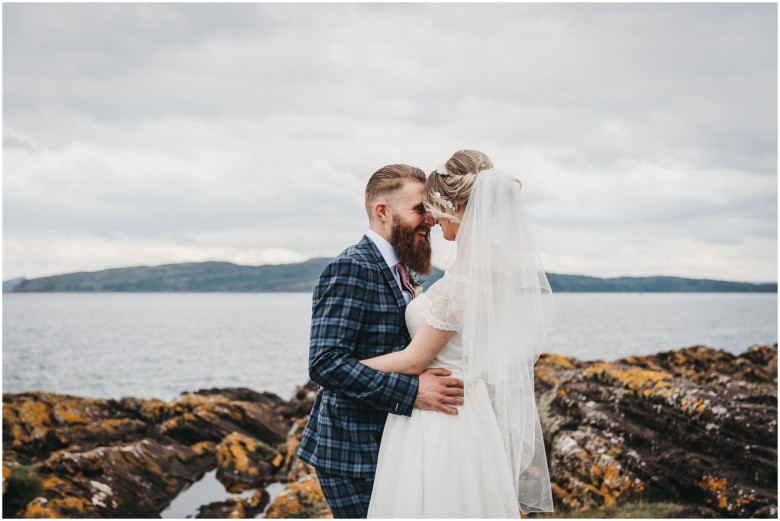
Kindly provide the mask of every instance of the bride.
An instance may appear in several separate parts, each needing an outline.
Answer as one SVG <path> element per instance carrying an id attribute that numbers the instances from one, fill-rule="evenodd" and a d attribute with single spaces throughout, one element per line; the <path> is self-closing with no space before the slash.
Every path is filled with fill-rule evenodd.
<path id="1" fill-rule="evenodd" d="M 552 498 L 544 446 L 533 390 L 533 366 L 541 350 L 554 312 L 551 292 L 530 233 L 521 198 L 521 181 L 494 168 L 488 156 L 478 151 L 460 150 L 426 180 L 425 206 L 441 226 L 445 239 L 457 242 L 457 257 L 445 276 L 407 306 L 406 321 L 413 340 L 405 350 L 361 361 L 368 366 L 384 372 L 419 374 L 428 366 L 445 367 L 464 380 L 465 402 L 456 416 L 416 408 L 410 417 L 389 414 L 382 439 L 368 516 L 382 518 L 518 518 L 520 512 L 552 512 Z"/>

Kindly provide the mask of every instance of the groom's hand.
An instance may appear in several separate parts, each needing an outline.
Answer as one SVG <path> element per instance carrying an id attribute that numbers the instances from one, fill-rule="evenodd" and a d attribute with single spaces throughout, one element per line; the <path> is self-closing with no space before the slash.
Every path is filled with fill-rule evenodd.
<path id="1" fill-rule="evenodd" d="M 463 405 L 463 398 L 464 394 L 463 385 L 463 381 L 455 378 L 446 378 L 452 374 L 451 371 L 441 368 L 429 368 L 419 375 L 419 383 L 417 395 L 414 406 L 421 409 L 435 410 L 454 415 L 459 414 L 455 406 Z"/>

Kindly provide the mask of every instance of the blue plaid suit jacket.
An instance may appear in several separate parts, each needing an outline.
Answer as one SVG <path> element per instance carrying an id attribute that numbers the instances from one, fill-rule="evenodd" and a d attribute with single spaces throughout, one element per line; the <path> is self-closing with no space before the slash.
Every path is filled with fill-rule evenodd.
<path id="1" fill-rule="evenodd" d="M 325 268 L 314 291 L 310 342 L 309 377 L 321 386 L 314 403 L 298 452 L 298 457 L 324 472 L 335 475 L 359 478 L 370 478 L 374 476 L 380 443 L 387 413 L 410 416 L 418 390 L 418 377 L 377 371 L 359 363 L 359 360 L 403 349 L 411 341 L 404 319 L 406 306 L 402 293 L 393 275 L 373 241 L 364 236 L 359 243 L 346 249 Z"/>

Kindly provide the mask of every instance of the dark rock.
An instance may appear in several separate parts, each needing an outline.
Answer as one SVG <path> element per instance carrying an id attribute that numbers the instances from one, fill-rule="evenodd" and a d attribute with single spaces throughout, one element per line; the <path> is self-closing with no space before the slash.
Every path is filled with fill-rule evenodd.
<path id="1" fill-rule="evenodd" d="M 259 393 L 246 389 L 226 389 L 224 393 L 213 390 L 185 394 L 173 402 L 127 398 L 120 400 L 100 400 L 44 393 L 3 394 L 3 429 L 4 490 L 10 494 L 21 489 L 32 496 L 20 504 L 4 496 L 4 517 L 156 517 L 187 486 L 218 465 L 218 446 L 235 448 L 235 438 L 242 436 L 253 441 L 245 449 L 245 454 L 258 455 L 243 462 L 235 451 L 232 460 L 224 458 L 224 472 L 243 489 L 247 486 L 287 479 L 278 473 L 290 464 L 284 442 L 291 423 L 275 409 L 287 407 L 287 403 L 270 393 Z M 261 502 L 262 494 L 253 501 L 245 501 L 235 507 L 251 514 Z M 14 475 L 14 468 L 26 469 L 18 476 Z M 277 444 L 286 452 L 279 452 Z"/>
<path id="2" fill-rule="evenodd" d="M 236 498 L 231 498 L 222 502 L 214 502 L 200 507 L 196 518 L 210 518 L 217 519 L 240 518 L 253 518 L 260 514 L 267 505 L 270 499 L 268 492 L 264 489 L 260 489 L 248 500 L 242 497 Z"/>
<path id="3" fill-rule="evenodd" d="M 217 478 L 230 493 L 237 493 L 247 489 L 265 485 L 275 480 L 276 475 L 285 462 L 285 458 L 279 451 L 257 439 L 235 432 L 226 437 L 217 447 L 216 453 L 218 468 Z"/>
<path id="4" fill-rule="evenodd" d="M 309 381 L 306 385 L 297 387 L 291 400 L 280 405 L 276 410 L 286 418 L 300 418 L 308 415 L 312 407 L 317 394 L 318 386 L 315 382 Z"/>
<path id="5" fill-rule="evenodd" d="M 770 518 L 777 519 L 778 515 L 778 510 L 777 505 L 768 505 L 758 510 L 754 513 L 754 517 L 759 518 Z"/>
<path id="6" fill-rule="evenodd" d="M 15 460 L 25 463 L 45 459 L 53 451 L 77 444 L 85 450 L 116 442 L 143 439 L 146 423 L 124 415 L 114 400 L 100 400 L 38 392 L 14 394 L 3 393 L 3 437 L 4 455 L 9 448 L 15 455 Z"/>
<path id="7" fill-rule="evenodd" d="M 203 394 L 184 394 L 173 406 L 174 411 L 165 422 L 159 425 L 159 433 L 188 444 L 206 440 L 218 442 L 231 433 L 238 432 L 276 444 L 284 441 L 289 425 L 281 415 L 275 411 L 274 407 L 265 396 L 261 396 L 261 402 L 241 401 L 232 401 L 224 395 L 215 393 Z"/>
<path id="8" fill-rule="evenodd" d="M 78 517 L 154 517 L 159 515 L 161 505 L 165 505 L 186 486 L 197 480 L 214 465 L 214 453 L 203 447 L 190 447 L 178 445 L 163 445 L 155 440 L 145 439 L 132 443 L 98 448 L 83 452 L 57 451 L 39 467 L 44 480 L 44 487 L 53 492 L 56 499 L 48 501 L 45 506 L 51 513 L 60 514 L 57 501 L 64 502 L 74 497 L 87 499 L 89 504 Z"/>
<path id="9" fill-rule="evenodd" d="M 701 515 L 711 511 L 719 517 L 752 517 L 777 503 L 777 429 L 776 346 L 755 348 L 740 356 L 700 346 L 646 357 L 632 357 L 612 362 L 583 362 L 552 356 L 541 356 L 536 367 L 537 398 L 544 434 L 550 453 L 551 476 L 556 503 L 565 509 L 586 510 L 637 501 L 669 501 L 700 509 Z"/>
<path id="10" fill-rule="evenodd" d="M 220 388 L 202 389 L 192 393 L 182 393 L 182 397 L 188 394 L 195 394 L 207 396 L 212 395 L 219 395 L 224 397 L 233 402 L 239 401 L 246 402 L 252 402 L 258 404 L 264 404 L 270 408 L 274 408 L 287 403 L 276 395 L 268 392 L 258 392 L 251 389 L 241 387 L 239 388 Z"/>

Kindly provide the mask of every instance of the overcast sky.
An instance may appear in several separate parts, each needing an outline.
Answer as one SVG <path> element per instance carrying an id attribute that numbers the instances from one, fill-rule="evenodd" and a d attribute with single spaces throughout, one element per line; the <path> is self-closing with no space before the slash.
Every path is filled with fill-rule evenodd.
<path id="1" fill-rule="evenodd" d="M 430 172 L 461 147 L 488 152 L 497 167 L 520 175 L 543 262 L 548 272 L 604 276 L 668 275 L 748 281 L 777 281 L 777 6 L 773 4 L 308 4 L 3 4 L 3 279 L 108 268 L 218 259 L 255 265 L 335 255 L 360 239 L 367 227 L 362 194 L 369 175 L 387 163 L 410 163 Z M 435 264 L 445 265 L 453 253 L 435 229 Z"/>

